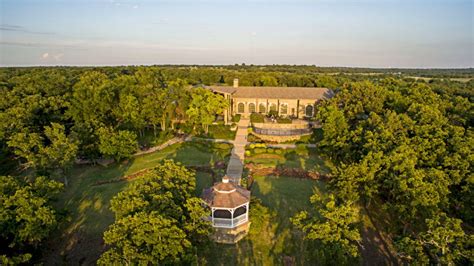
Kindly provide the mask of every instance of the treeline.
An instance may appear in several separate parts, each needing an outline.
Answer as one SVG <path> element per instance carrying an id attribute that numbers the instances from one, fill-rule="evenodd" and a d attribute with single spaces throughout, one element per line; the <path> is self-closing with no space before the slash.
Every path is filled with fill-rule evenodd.
<path id="1" fill-rule="evenodd" d="M 323 125 L 324 138 L 320 144 L 321 149 L 335 162 L 328 196 L 314 195 L 311 199 L 319 215 L 313 216 L 306 212 L 301 213 L 292 221 L 312 240 L 330 246 L 327 250 L 333 252 L 326 259 L 349 256 L 357 257 L 362 246 L 360 230 L 361 214 L 363 209 L 387 220 L 382 227 L 392 237 L 398 259 L 404 263 L 419 265 L 435 264 L 440 265 L 468 265 L 474 262 L 472 227 L 474 220 L 474 183 L 472 178 L 474 159 L 473 105 L 467 98 L 445 94 L 438 94 L 424 83 L 407 83 L 399 80 L 389 79 L 378 83 L 364 82 L 348 84 L 320 109 L 318 116 Z"/>
<path id="2" fill-rule="evenodd" d="M 451 69 L 441 68 L 374 68 L 352 67 L 323 67 L 312 65 L 256 65 L 243 63 L 241 64 L 208 66 L 204 65 L 157 65 L 158 67 L 174 69 L 179 68 L 196 68 L 205 69 L 209 68 L 239 71 L 246 71 L 257 72 L 261 71 L 266 72 L 278 72 L 304 74 L 378 74 L 401 75 L 417 76 L 422 77 L 445 78 L 474 78 L 474 68 L 455 68 Z"/>
<path id="3" fill-rule="evenodd" d="M 159 138 L 178 130 L 188 132 L 207 129 L 225 104 L 220 98 L 206 91 L 192 88 L 204 85 L 232 85 L 234 78 L 238 78 L 241 86 L 280 86 L 325 87 L 337 90 L 346 84 L 366 80 L 382 85 L 393 76 L 390 71 L 382 75 L 354 75 L 350 73 L 334 75 L 322 75 L 329 70 L 346 68 L 323 68 L 311 66 L 236 66 L 164 66 L 142 67 L 129 66 L 119 67 L 62 67 L 40 68 L 4 68 L 0 70 L 0 147 L 3 172 L 11 167 L 13 154 L 25 166 L 39 169 L 68 168 L 76 157 L 87 159 L 96 159 L 102 157 L 110 157 L 118 160 L 129 157 L 137 150 L 138 146 L 148 146 L 151 132 L 153 138 Z M 445 79 L 434 79 L 428 82 L 401 77 L 395 80 L 410 83 L 426 83 L 443 97 L 451 97 L 460 96 L 474 102 L 474 81 L 466 82 L 458 82 Z"/>

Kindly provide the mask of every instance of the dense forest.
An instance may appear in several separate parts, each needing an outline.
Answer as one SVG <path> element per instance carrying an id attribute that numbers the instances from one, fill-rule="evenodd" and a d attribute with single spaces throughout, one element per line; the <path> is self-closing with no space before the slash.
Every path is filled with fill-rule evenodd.
<path id="1" fill-rule="evenodd" d="M 474 138 L 472 128 L 474 121 L 474 69 L 388 69 L 324 68 L 312 66 L 234 66 L 71 67 L 35 68 L 0 68 L 0 222 L 1 236 L 0 252 L 2 264 L 14 264 L 30 261 L 64 217 L 61 211 L 54 209 L 52 202 L 68 183 L 69 170 L 78 159 L 90 161 L 111 157 L 117 161 L 129 158 L 136 152 L 149 146 L 156 140 L 180 133 L 203 134 L 227 105 L 223 98 L 199 87 L 214 84 L 231 85 L 234 78 L 239 78 L 241 86 L 278 86 L 327 87 L 336 91 L 336 96 L 321 105 L 317 116 L 323 125 L 323 138 L 318 147 L 335 163 L 328 186 L 330 192 L 327 197 L 312 196 L 315 213 L 303 212 L 292 218 L 293 224 L 304 232 L 308 239 L 329 246 L 327 257 L 359 257 L 360 233 L 358 227 L 360 209 L 376 205 L 386 211 L 394 222 L 389 229 L 401 261 L 418 264 L 468 264 L 473 262 L 473 188 Z M 195 184 L 157 186 L 163 177 L 178 183 L 193 175 L 181 166 L 166 162 L 166 166 L 157 169 L 147 178 L 116 196 L 112 203 L 117 222 L 106 232 L 105 241 L 113 246 L 98 263 L 119 262 L 116 255 L 129 247 L 119 241 L 120 232 L 133 229 L 139 234 L 153 234 L 158 232 L 139 230 L 144 226 L 167 228 L 166 234 L 181 236 L 176 242 L 164 243 L 176 249 L 154 255 L 162 257 L 164 263 L 195 262 L 195 245 L 199 245 L 208 228 L 195 220 L 202 211 L 191 194 Z M 143 206 L 132 211 L 125 211 L 117 206 L 133 205 L 138 190 L 150 194 Z M 181 176 L 169 176 L 169 169 L 181 172 Z M 166 204 L 179 207 L 180 213 L 173 212 Z"/>

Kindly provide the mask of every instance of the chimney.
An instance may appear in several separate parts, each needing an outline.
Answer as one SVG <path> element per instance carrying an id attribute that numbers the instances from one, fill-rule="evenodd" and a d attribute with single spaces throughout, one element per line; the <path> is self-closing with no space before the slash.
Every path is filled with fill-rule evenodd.
<path id="1" fill-rule="evenodd" d="M 233 87 L 236 88 L 239 86 L 239 79 L 237 78 L 236 77 L 233 81 Z"/>

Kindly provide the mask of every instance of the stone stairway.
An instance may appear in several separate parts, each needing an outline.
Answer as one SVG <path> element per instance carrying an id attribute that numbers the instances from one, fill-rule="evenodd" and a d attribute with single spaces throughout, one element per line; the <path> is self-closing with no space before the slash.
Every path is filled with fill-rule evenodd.
<path id="1" fill-rule="evenodd" d="M 236 134 L 235 140 L 233 141 L 234 147 L 231 153 L 231 157 L 227 169 L 227 176 L 230 177 L 231 181 L 237 184 L 240 184 L 240 180 L 242 176 L 243 170 L 243 165 L 245 154 L 245 147 L 247 144 L 247 139 L 248 131 L 247 129 L 250 123 L 250 119 L 242 119 L 238 122 L 238 128 Z"/>

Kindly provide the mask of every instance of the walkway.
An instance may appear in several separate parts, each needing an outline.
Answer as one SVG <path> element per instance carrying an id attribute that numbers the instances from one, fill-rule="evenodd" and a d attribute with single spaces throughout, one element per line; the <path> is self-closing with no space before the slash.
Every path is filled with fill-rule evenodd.
<path id="1" fill-rule="evenodd" d="M 179 143 L 180 143 L 187 140 L 187 136 L 185 135 L 181 135 L 183 136 L 176 136 L 169 140 L 157 146 L 152 147 L 149 149 L 142 151 L 137 152 L 132 156 L 138 156 L 155 152 L 163 149 L 174 144 Z"/>
<path id="2" fill-rule="evenodd" d="M 240 184 L 240 180 L 242 176 L 243 170 L 243 165 L 245 153 L 245 147 L 247 144 L 248 127 L 251 120 L 242 118 L 238 123 L 238 128 L 236 134 L 235 140 L 233 142 L 234 146 L 232 150 L 231 155 L 227 169 L 227 176 L 231 178 L 231 181 L 237 184 Z"/>

